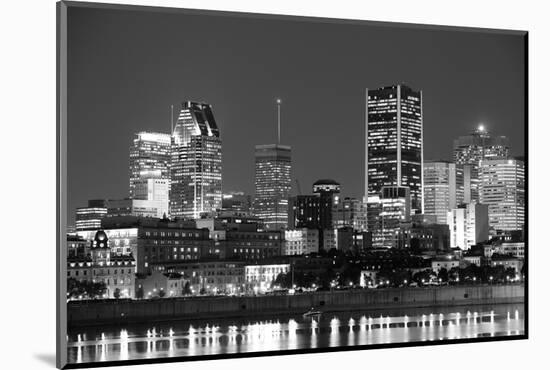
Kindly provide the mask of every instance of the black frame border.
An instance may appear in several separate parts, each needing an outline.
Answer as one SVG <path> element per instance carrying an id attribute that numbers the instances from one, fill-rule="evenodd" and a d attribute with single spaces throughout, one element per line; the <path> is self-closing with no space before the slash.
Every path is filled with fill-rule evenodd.
<path id="1" fill-rule="evenodd" d="M 56 48 L 56 130 L 57 134 L 56 149 L 56 246 L 56 368 L 63 369 L 88 368 L 165 363 L 246 358 L 355 351 L 378 349 L 415 347 L 522 340 L 529 339 L 529 196 L 529 75 L 529 32 L 525 30 L 515 30 L 406 23 L 318 17 L 210 10 L 149 6 L 113 4 L 106 3 L 67 1 L 62 0 L 56 3 Z M 66 288 L 66 261 L 67 191 L 66 178 L 67 140 L 67 11 L 69 7 L 173 13 L 192 15 L 223 16 L 260 19 L 355 25 L 425 29 L 439 31 L 484 32 L 522 36 L 524 40 L 524 115 L 525 213 L 524 236 L 525 247 L 524 258 L 525 262 L 524 299 L 524 334 L 511 336 L 453 339 L 433 341 L 425 341 L 318 348 L 250 352 L 212 355 L 180 356 L 150 359 L 121 360 L 113 361 L 78 363 L 67 363 L 67 346 L 66 331 L 67 327 L 65 294 Z"/>

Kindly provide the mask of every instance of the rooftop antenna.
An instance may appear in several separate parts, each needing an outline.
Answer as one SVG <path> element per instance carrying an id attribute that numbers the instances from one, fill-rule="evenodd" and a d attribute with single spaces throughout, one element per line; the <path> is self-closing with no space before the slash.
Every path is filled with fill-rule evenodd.
<path id="1" fill-rule="evenodd" d="M 173 134 L 173 105 L 171 105 L 171 134 Z"/>
<path id="2" fill-rule="evenodd" d="M 282 100 L 279 98 L 277 98 L 276 101 L 277 105 L 278 119 L 278 139 L 277 144 L 280 144 L 280 124 L 281 106 Z"/>

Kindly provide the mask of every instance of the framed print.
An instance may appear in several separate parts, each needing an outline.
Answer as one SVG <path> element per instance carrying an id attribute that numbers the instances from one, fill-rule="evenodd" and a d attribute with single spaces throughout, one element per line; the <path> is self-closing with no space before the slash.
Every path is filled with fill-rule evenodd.
<path id="1" fill-rule="evenodd" d="M 153 7 L 59 1 L 58 5 L 58 79 L 57 358 L 58 368 L 71 368 L 260 356 L 521 339 L 527 339 L 528 230 L 527 85 L 527 32 Z"/>

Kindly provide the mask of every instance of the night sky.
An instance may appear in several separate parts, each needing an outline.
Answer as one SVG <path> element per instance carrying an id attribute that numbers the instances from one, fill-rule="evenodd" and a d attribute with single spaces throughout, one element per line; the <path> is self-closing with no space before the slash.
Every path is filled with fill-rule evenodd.
<path id="1" fill-rule="evenodd" d="M 274 143 L 277 137 L 275 97 L 283 99 L 281 143 L 292 146 L 292 176 L 299 181 L 303 193 L 311 193 L 311 184 L 319 178 L 332 178 L 342 183 L 342 195 L 361 197 L 364 186 L 364 113 L 365 89 L 403 83 L 424 92 L 424 159 L 451 159 L 453 138 L 471 132 L 481 121 L 493 134 L 509 136 L 513 155 L 524 155 L 524 39 L 517 33 L 472 32 L 353 24 L 321 23 L 228 16 L 187 15 L 179 13 L 69 8 L 68 87 L 68 184 L 69 225 L 74 223 L 74 208 L 86 205 L 88 199 L 112 199 L 128 197 L 128 153 L 134 133 L 144 130 L 169 133 L 170 129 L 170 104 L 174 105 L 175 115 L 184 100 L 204 101 L 211 104 L 220 129 L 223 149 L 223 191 L 241 190 L 254 195 L 254 145 Z"/>

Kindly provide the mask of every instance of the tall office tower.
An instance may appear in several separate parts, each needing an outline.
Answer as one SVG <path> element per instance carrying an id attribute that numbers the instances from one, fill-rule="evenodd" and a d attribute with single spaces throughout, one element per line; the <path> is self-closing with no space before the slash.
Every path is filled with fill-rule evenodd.
<path id="1" fill-rule="evenodd" d="M 255 186 L 254 215 L 264 220 L 264 223 L 267 230 L 278 230 L 282 228 L 286 228 L 288 224 L 288 200 L 291 188 L 291 150 L 290 146 L 275 144 L 255 146 Z"/>
<path id="2" fill-rule="evenodd" d="M 447 214 L 447 222 L 450 232 L 450 244 L 451 248 L 459 248 L 465 250 L 469 249 L 473 245 L 487 240 L 489 236 L 489 225 L 488 206 L 484 204 L 480 204 L 473 202 L 460 205 L 456 208 L 451 209 Z"/>
<path id="3" fill-rule="evenodd" d="M 107 205 L 105 200 L 88 200 L 88 207 L 80 207 L 76 209 L 76 216 L 75 221 L 76 231 L 97 229 L 101 228 L 101 220 L 107 216 Z"/>
<path id="4" fill-rule="evenodd" d="M 200 218 L 202 214 L 210 214 L 221 208 L 222 198 L 222 146 L 219 130 L 213 114 L 211 105 L 207 104 L 188 101 L 182 104 L 178 119 L 173 129 L 172 140 L 170 176 L 171 183 L 170 196 L 170 215 L 174 217 L 191 218 L 195 219 Z"/>
<path id="5" fill-rule="evenodd" d="M 494 159 L 507 159 L 509 154 L 509 140 L 504 136 L 500 136 L 492 137 L 485 129 L 483 125 L 479 125 L 470 135 L 460 137 L 454 140 L 454 145 L 453 156 L 455 164 L 464 166 L 465 188 L 465 202 L 479 202 L 479 165 L 481 160 Z"/>
<path id="6" fill-rule="evenodd" d="M 328 229 L 333 227 L 333 209 L 339 202 L 340 184 L 334 180 L 328 179 L 322 179 L 317 181 L 313 185 L 313 193 L 319 195 L 319 228 L 324 229 Z"/>
<path id="7" fill-rule="evenodd" d="M 422 167 L 423 157 L 423 133 L 422 92 L 413 90 L 405 85 L 397 85 L 366 91 L 366 143 L 365 196 L 372 196 L 380 192 L 383 186 L 407 186 L 410 190 L 412 213 L 422 213 L 423 209 L 422 191 L 423 175 Z"/>
<path id="8" fill-rule="evenodd" d="M 424 180 L 423 193 L 424 191 L 424 215 L 435 216 L 435 222 L 438 224 L 447 224 L 447 212 L 456 207 L 464 201 L 464 179 L 463 166 L 451 162 L 443 161 L 425 161 L 423 166 Z"/>
<path id="9" fill-rule="evenodd" d="M 151 132 L 140 132 L 135 134 L 132 146 L 130 147 L 129 164 L 129 177 L 130 181 L 129 190 L 129 198 L 135 198 L 135 183 L 141 180 L 151 178 L 169 179 L 170 175 L 169 171 L 170 159 L 170 147 L 171 143 L 170 134 L 157 133 Z"/>
<path id="10" fill-rule="evenodd" d="M 157 209 L 159 217 L 169 217 L 169 190 L 170 184 L 169 179 L 157 178 L 147 178 L 138 180 L 135 182 L 134 195 L 134 200 L 145 200 L 154 205 Z"/>
<path id="11" fill-rule="evenodd" d="M 499 159 L 495 160 L 482 160 L 480 163 L 480 202 L 489 206 L 489 226 L 498 233 L 503 231 L 520 230 L 523 228 L 525 217 L 525 169 L 523 160 L 518 159 Z"/>

